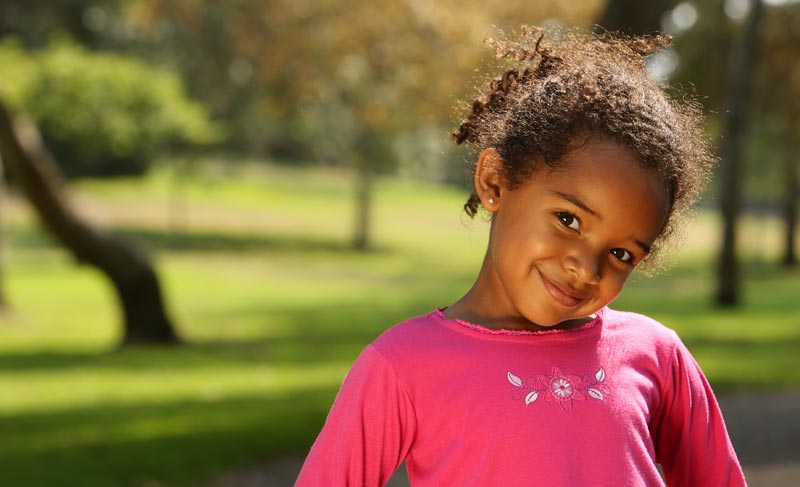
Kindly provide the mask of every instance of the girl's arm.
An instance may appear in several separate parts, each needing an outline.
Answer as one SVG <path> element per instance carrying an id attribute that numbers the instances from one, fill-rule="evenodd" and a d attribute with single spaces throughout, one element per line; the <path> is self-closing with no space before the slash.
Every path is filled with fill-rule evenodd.
<path id="1" fill-rule="evenodd" d="M 684 345 L 679 340 L 674 351 L 667 375 L 660 407 L 650 424 L 655 442 L 657 460 L 662 466 L 666 483 L 671 487 L 687 487 L 705 485 L 735 487 L 746 486 L 742 470 L 728 435 L 718 404 L 708 383 L 700 368 Z"/>
<path id="2" fill-rule="evenodd" d="M 408 453 L 416 426 L 413 406 L 405 388 L 392 366 L 376 348 L 369 346 L 362 353 L 346 377 L 323 428 L 306 459 L 295 487 L 383 486 Z"/>

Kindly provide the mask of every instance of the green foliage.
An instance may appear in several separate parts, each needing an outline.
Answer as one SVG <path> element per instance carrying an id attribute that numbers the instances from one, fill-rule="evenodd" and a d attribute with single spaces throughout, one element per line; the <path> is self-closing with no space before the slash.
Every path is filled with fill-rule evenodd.
<path id="1" fill-rule="evenodd" d="M 394 179 L 379 179 L 376 195 L 376 251 L 362 254 L 347 250 L 351 198 L 349 173 L 246 165 L 199 165 L 179 180 L 161 168 L 142 178 L 78 182 L 76 189 L 89 209 L 103 213 L 118 231 L 155 248 L 169 303 L 189 344 L 175 349 L 151 348 L 108 352 L 118 339 L 113 295 L 101 275 L 77 266 L 32 225 L 31 217 L 14 204 L 7 215 L 11 254 L 5 283 L 14 312 L 0 316 L 0 486 L 195 486 L 216 474 L 286 453 L 306 451 L 320 427 L 346 371 L 364 345 L 397 321 L 452 302 L 470 287 L 485 250 L 486 224 L 464 222 L 460 207 L 466 194 L 452 189 Z M 704 215 L 690 228 L 691 242 L 679 257 L 682 265 L 654 278 L 634 277 L 614 307 L 648 313 L 677 330 L 705 370 L 715 390 L 800 387 L 800 371 L 797 367 L 800 279 L 771 265 L 780 245 L 779 222 L 762 218 L 744 221 L 743 257 L 749 261 L 746 304 L 734 313 L 711 307 L 716 215 Z"/>
<path id="2" fill-rule="evenodd" d="M 502 28 L 518 27 L 520 23 L 554 22 L 557 18 L 568 24 L 591 25 L 603 3 L 597 0 L 577 0 L 570 2 L 542 2 L 532 9 L 529 1 L 513 0 L 490 4 L 475 0 L 441 0 L 437 2 L 410 2 L 399 0 L 323 0 L 301 4 L 293 0 L 214 2 L 199 0 L 137 0 L 121 13 L 120 24 L 128 26 L 137 48 L 168 61 L 184 73 L 193 93 L 200 96 L 234 127 L 229 148 L 256 151 L 285 159 L 305 159 L 314 155 L 328 163 L 358 166 L 378 172 L 387 172 L 404 163 L 394 151 L 393 139 L 415 133 L 420 126 L 442 128 L 442 140 L 464 111 L 452 112 L 456 100 L 467 99 L 477 78 L 474 70 L 492 55 L 481 43 L 493 24 Z M 416 148 L 439 174 L 446 163 L 437 147 Z M 366 138 L 384 139 L 376 144 L 363 142 Z M 194 54 L 204 52 L 202 62 Z"/>
<path id="3" fill-rule="evenodd" d="M 150 66 L 141 61 L 118 54 L 89 51 L 63 39 L 51 43 L 45 50 L 27 52 L 11 41 L 0 44 L 0 72 L 9 73 L 0 86 L 0 93 L 19 109 L 28 113 L 39 126 L 46 144 L 53 153 L 67 177 L 135 175 L 144 173 L 157 156 L 170 149 L 213 142 L 221 136 L 220 129 L 211 123 L 203 107 L 187 98 L 179 78 L 174 73 Z"/>
<path id="4" fill-rule="evenodd" d="M 0 79 L 0 94 L 6 102 L 16 107 L 21 106 L 30 96 L 31 89 L 36 83 L 38 72 L 36 64 L 27 51 L 21 48 L 19 41 L 15 39 L 5 39 L 0 45 L 0 71 L 2 75 Z"/>

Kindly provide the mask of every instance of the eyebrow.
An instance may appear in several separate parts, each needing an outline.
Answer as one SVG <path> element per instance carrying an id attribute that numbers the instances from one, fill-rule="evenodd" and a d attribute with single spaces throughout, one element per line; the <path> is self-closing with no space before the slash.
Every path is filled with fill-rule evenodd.
<path id="1" fill-rule="evenodd" d="M 635 240 L 635 243 L 647 254 L 649 254 L 651 250 L 651 245 L 639 240 Z"/>
<path id="2" fill-rule="evenodd" d="M 553 190 L 550 192 L 576 206 L 599 219 L 602 219 L 602 217 L 577 197 L 571 194 Z M 649 244 L 640 240 L 636 239 L 635 242 L 646 254 L 649 254 L 651 250 L 651 244 Z"/>
<path id="3" fill-rule="evenodd" d="M 602 219 L 600 215 L 592 209 L 577 197 L 568 193 L 564 193 L 556 190 L 551 190 L 552 193 L 580 208 L 586 212 L 598 218 L 598 219 Z"/>

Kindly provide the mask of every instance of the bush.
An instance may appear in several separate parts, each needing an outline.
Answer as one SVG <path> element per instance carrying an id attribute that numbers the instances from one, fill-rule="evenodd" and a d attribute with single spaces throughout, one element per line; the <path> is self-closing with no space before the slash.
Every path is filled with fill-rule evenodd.
<path id="1" fill-rule="evenodd" d="M 45 143 L 55 156 L 67 177 L 137 175 L 144 173 L 158 155 L 170 149 L 213 142 L 221 137 L 221 131 L 209 119 L 207 112 L 199 103 L 189 100 L 178 77 L 172 72 L 151 66 L 137 59 L 114 53 L 89 51 L 69 41 L 59 40 L 42 51 L 27 51 L 10 41 L 0 44 L 0 72 L 4 73 L 0 91 L 15 107 L 28 113 L 40 128 Z"/>

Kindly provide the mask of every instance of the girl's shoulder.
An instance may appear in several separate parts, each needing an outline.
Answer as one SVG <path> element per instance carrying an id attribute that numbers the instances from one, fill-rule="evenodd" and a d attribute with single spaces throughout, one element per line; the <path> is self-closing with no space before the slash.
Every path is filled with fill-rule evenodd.
<path id="1" fill-rule="evenodd" d="M 405 348 L 415 346 L 422 342 L 428 342 L 435 341 L 443 331 L 440 325 L 441 321 L 441 312 L 438 308 L 426 314 L 412 317 L 401 322 L 389 328 L 376 338 L 372 344 L 374 346 L 380 350 L 384 349 Z"/>
<path id="2" fill-rule="evenodd" d="M 649 316 L 635 312 L 607 309 L 604 318 L 603 328 L 611 335 L 616 335 L 625 340 L 637 343 L 646 344 L 650 347 L 672 349 L 682 343 L 677 333 L 667 325 Z"/>
<path id="3" fill-rule="evenodd" d="M 604 315 L 606 326 L 626 326 L 633 325 L 653 331 L 658 332 L 673 332 L 668 326 L 652 317 L 637 312 L 631 311 L 619 310 L 611 308 L 606 308 Z"/>

